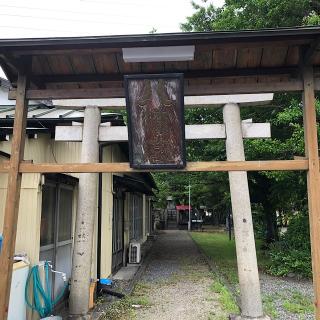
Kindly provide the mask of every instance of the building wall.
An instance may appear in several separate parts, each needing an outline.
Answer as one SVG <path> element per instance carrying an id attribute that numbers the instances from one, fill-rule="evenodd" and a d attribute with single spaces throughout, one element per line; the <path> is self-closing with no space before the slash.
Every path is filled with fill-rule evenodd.
<path id="1" fill-rule="evenodd" d="M 37 262 L 39 258 L 39 246 L 35 246 L 35 242 L 40 244 L 40 230 L 41 208 L 41 197 L 40 174 L 23 174 L 22 180 L 20 198 L 20 207 L 18 220 L 16 244 L 15 252 L 20 253 L 27 253 L 30 260 L 33 263 Z M 0 174 L 0 231 L 2 234 L 4 212 L 7 187 L 7 174 Z M 36 229 L 35 226 L 39 226 Z"/>
<path id="2" fill-rule="evenodd" d="M 32 264 L 39 262 L 40 240 L 41 206 L 42 199 L 41 180 L 41 174 L 37 173 L 33 174 L 23 174 L 20 197 L 18 224 L 17 229 L 16 248 L 15 253 L 27 253 Z M 37 139 L 26 139 L 24 158 L 26 160 L 32 160 L 36 163 L 43 162 L 56 162 L 65 163 L 74 161 L 78 163 L 80 156 L 81 148 L 81 144 L 76 142 L 69 143 L 57 142 L 51 139 L 49 135 L 45 134 L 40 134 Z M 0 174 L 0 232 L 2 233 L 7 184 L 7 174 Z M 10 154 L 11 150 L 11 141 L 0 141 L 0 150 Z M 71 175 L 77 177 L 77 173 Z M 75 210 L 73 210 L 73 215 L 75 215 Z M 73 207 L 76 208 L 76 202 Z"/>
<path id="3" fill-rule="evenodd" d="M 40 240 L 41 208 L 42 193 L 41 186 L 41 174 L 23 174 L 19 211 L 19 215 L 16 246 L 16 253 L 27 252 L 32 264 L 39 262 Z M 36 163 L 42 162 L 61 163 L 80 162 L 81 143 L 77 142 L 57 142 L 51 139 L 49 135 L 43 134 L 39 134 L 37 139 L 26 139 L 24 158 L 26 160 L 32 160 Z M 103 172 L 102 177 L 101 231 L 101 263 L 100 268 L 101 278 L 109 277 L 111 273 L 112 263 L 112 226 L 113 192 L 112 188 L 113 184 L 113 174 Z M 118 145 L 109 145 L 104 147 L 102 156 L 103 162 L 122 162 L 127 161 L 127 158 Z M 3 220 L 7 183 L 7 174 L 0 174 L 0 231 L 2 234 L 3 224 Z M 129 241 L 129 226 L 128 195 L 125 199 L 124 218 L 124 253 L 128 249 Z M 95 234 L 93 246 L 93 252 L 91 272 L 94 279 L 97 276 L 96 272 L 97 250 L 97 223 L 98 215 L 96 215 Z M 148 197 L 144 196 L 143 215 L 143 240 L 146 240 L 147 236 L 145 229 L 146 210 L 148 207 Z M 0 141 L 0 150 L 10 154 L 11 148 L 11 141 L 6 142 Z M 75 222 L 77 202 L 77 189 L 75 189 L 73 211 L 73 231 Z M 78 178 L 80 174 L 69 174 Z M 0 161 L 6 160 L 1 157 Z"/>
<path id="4" fill-rule="evenodd" d="M 122 176 L 121 174 L 102 173 L 102 193 L 101 226 L 101 261 L 100 278 L 106 278 L 110 276 L 112 272 L 112 229 L 113 207 L 113 175 L 117 175 Z M 114 144 L 104 147 L 102 157 L 102 162 L 120 162 L 127 161 L 125 154 L 121 150 L 119 146 Z M 128 211 L 126 208 L 126 202 L 125 200 L 124 216 L 128 215 Z M 126 231 L 124 237 L 126 240 Z"/>
<path id="5" fill-rule="evenodd" d="M 0 107 L 1 105 L 4 106 L 15 105 L 15 101 L 13 100 L 8 100 L 8 92 L 9 88 L 6 86 L 1 85 L 0 88 Z"/>

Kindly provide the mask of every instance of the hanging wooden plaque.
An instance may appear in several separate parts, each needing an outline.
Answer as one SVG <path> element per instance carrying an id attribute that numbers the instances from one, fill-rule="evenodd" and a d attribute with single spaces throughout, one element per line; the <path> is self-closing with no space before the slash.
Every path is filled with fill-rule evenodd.
<path id="1" fill-rule="evenodd" d="M 160 75 L 131 75 L 125 76 L 126 101 L 128 120 L 129 146 L 130 166 L 138 169 L 151 168 L 167 169 L 172 168 L 178 169 L 186 166 L 185 153 L 184 98 L 183 87 L 183 74 L 162 74 Z"/>

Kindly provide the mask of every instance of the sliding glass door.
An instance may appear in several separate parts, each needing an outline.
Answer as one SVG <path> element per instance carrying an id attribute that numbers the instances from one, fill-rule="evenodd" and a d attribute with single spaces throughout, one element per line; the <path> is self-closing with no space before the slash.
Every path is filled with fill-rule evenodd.
<path id="1" fill-rule="evenodd" d="M 55 270 L 61 271 L 66 273 L 68 278 L 71 276 L 72 258 L 72 218 L 74 191 L 72 186 L 58 182 L 48 180 L 42 188 L 42 207 L 41 218 L 40 241 L 40 260 L 46 260 L 51 261 Z M 62 289 L 64 285 L 62 278 L 59 276 L 54 276 L 54 295 L 56 296 Z"/>

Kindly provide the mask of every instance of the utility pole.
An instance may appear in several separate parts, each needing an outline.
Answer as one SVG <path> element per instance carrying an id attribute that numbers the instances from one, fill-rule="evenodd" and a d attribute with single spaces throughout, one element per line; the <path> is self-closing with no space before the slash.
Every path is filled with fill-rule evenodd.
<path id="1" fill-rule="evenodd" d="M 189 212 L 188 227 L 188 231 L 191 231 L 191 190 L 190 179 L 189 181 L 189 187 L 188 185 L 189 193 Z"/>

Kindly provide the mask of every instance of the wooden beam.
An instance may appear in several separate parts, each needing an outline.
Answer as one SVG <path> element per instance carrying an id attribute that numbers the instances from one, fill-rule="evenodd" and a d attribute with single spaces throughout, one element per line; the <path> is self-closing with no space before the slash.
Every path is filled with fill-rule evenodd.
<path id="1" fill-rule="evenodd" d="M 0 58 L 3 62 L 8 67 L 16 73 L 14 74 L 25 73 L 28 75 L 28 81 L 33 83 L 37 88 L 41 88 L 42 90 L 44 87 L 44 83 L 36 79 L 32 79 L 32 81 L 29 75 L 29 73 L 32 69 L 32 60 L 30 56 L 25 56 L 20 58 L 20 59 L 16 58 L 11 54 L 5 53 L 7 54 L 0 54 Z M 12 73 L 11 76 L 10 80 L 14 79 L 15 78 Z M 10 76 L 10 74 L 7 75 Z"/>
<path id="2" fill-rule="evenodd" d="M 312 262 L 313 272 L 313 280 L 315 301 L 316 313 L 316 319 L 320 320 L 320 182 L 319 159 L 316 112 L 315 105 L 314 80 L 312 67 L 304 67 L 303 72 L 304 90 L 303 94 L 304 116 L 305 151 L 305 154 L 308 159 L 308 165 L 309 169 L 307 173 L 308 204 L 309 212 L 310 233 L 311 243 Z"/>
<path id="3" fill-rule="evenodd" d="M 272 171 L 276 170 L 283 171 L 297 171 L 301 170 L 303 171 L 308 169 L 308 161 L 305 157 L 301 159 L 293 160 L 267 160 L 236 162 L 224 161 L 202 162 L 189 162 L 186 168 L 181 171 L 244 171 Z M 19 172 L 24 173 L 73 173 L 96 172 L 141 172 L 160 171 L 158 170 L 145 170 L 131 169 L 128 163 L 107 163 L 87 164 L 71 163 L 61 164 L 43 163 L 35 164 L 30 161 L 22 161 L 20 165 Z M 4 161 L 0 163 L 0 173 L 7 173 L 10 167 L 8 161 Z M 163 170 L 166 171 L 175 171 L 173 170 Z"/>
<path id="4" fill-rule="evenodd" d="M 308 170 L 308 160 L 268 160 L 266 161 L 223 161 L 201 162 L 189 162 L 184 170 L 178 170 L 184 172 L 194 172 L 227 171 L 272 171 L 277 170 L 284 171 L 293 170 L 291 171 Z M 130 168 L 129 163 L 67 163 L 63 164 L 47 163 L 39 163 L 35 164 L 26 162 L 22 162 L 19 168 L 19 172 L 24 173 L 78 173 L 95 172 L 93 173 L 102 172 L 116 172 L 120 173 L 133 172 L 173 171 L 178 171 L 166 169 L 161 170 L 157 169 L 149 169 L 139 170 Z M 7 166 L 0 164 L 0 172 L 5 172 Z"/>
<path id="5" fill-rule="evenodd" d="M 310 38 L 303 39 L 290 39 L 274 40 L 270 41 L 266 40 L 264 41 L 260 39 L 260 41 L 246 42 L 240 42 L 236 40 L 229 43 L 223 43 L 215 42 L 214 44 L 210 43 L 204 44 L 198 44 L 195 49 L 201 51 L 206 51 L 222 49 L 228 48 L 229 49 L 250 48 L 254 48 L 258 47 L 262 48 L 266 47 L 267 48 L 279 46 L 281 47 L 286 46 L 291 46 L 306 45 L 310 43 Z M 28 47 L 27 49 L 19 48 L 11 52 L 16 56 L 31 55 L 84 55 L 97 54 L 101 53 L 103 54 L 118 53 L 122 54 L 122 47 L 106 48 L 101 47 L 87 48 L 68 48 L 67 47 L 50 49 L 46 48 L 41 49 L 37 47 L 33 49 Z M 0 47 L 0 53 L 2 50 Z M 5 50 L 2 51 L 6 52 Z"/>
<path id="6" fill-rule="evenodd" d="M 11 149 L 11 154 L 8 171 L 8 181 L 3 228 L 3 242 L 0 257 L 0 286 L 1 290 L 0 301 L 0 319 L 7 319 L 12 274 L 13 258 L 15 247 L 19 205 L 21 182 L 22 175 L 19 171 L 19 165 L 23 157 L 24 152 L 25 132 L 27 113 L 27 104 L 26 97 L 27 77 L 23 74 L 19 74 L 17 85 L 17 95 L 15 116 Z"/>
<path id="7" fill-rule="evenodd" d="M 303 84 L 301 80 L 291 80 L 293 81 L 269 82 L 262 82 L 242 84 L 232 83 L 234 84 L 214 85 L 198 85 L 185 86 L 185 95 L 188 96 L 216 95 L 231 94 L 241 94 L 277 92 L 286 92 L 303 91 Z M 31 89 L 27 90 L 27 99 L 32 100 L 55 99 L 55 100 L 66 99 L 87 99 L 94 98 L 98 99 L 105 98 L 122 98 L 126 96 L 123 88 L 85 88 L 83 89 L 41 89 L 37 90 Z M 16 90 L 12 89 L 9 93 L 9 99 L 12 100 L 16 99 Z M 320 90 L 320 81 L 318 78 L 315 82 L 315 90 Z"/>
<path id="8" fill-rule="evenodd" d="M 298 73 L 298 68 L 295 66 L 287 66 L 285 67 L 253 68 L 232 68 L 226 69 L 204 70 L 182 70 L 185 79 L 206 78 L 240 77 L 255 76 L 278 75 L 280 76 L 288 74 L 287 75 Z M 44 75 L 33 75 L 31 80 L 40 83 L 56 83 L 79 82 L 96 82 L 119 81 L 123 81 L 124 74 L 119 73 L 117 74 L 106 74 L 92 73 L 90 74 L 66 74 Z M 149 74 L 147 71 L 145 74 Z"/>

